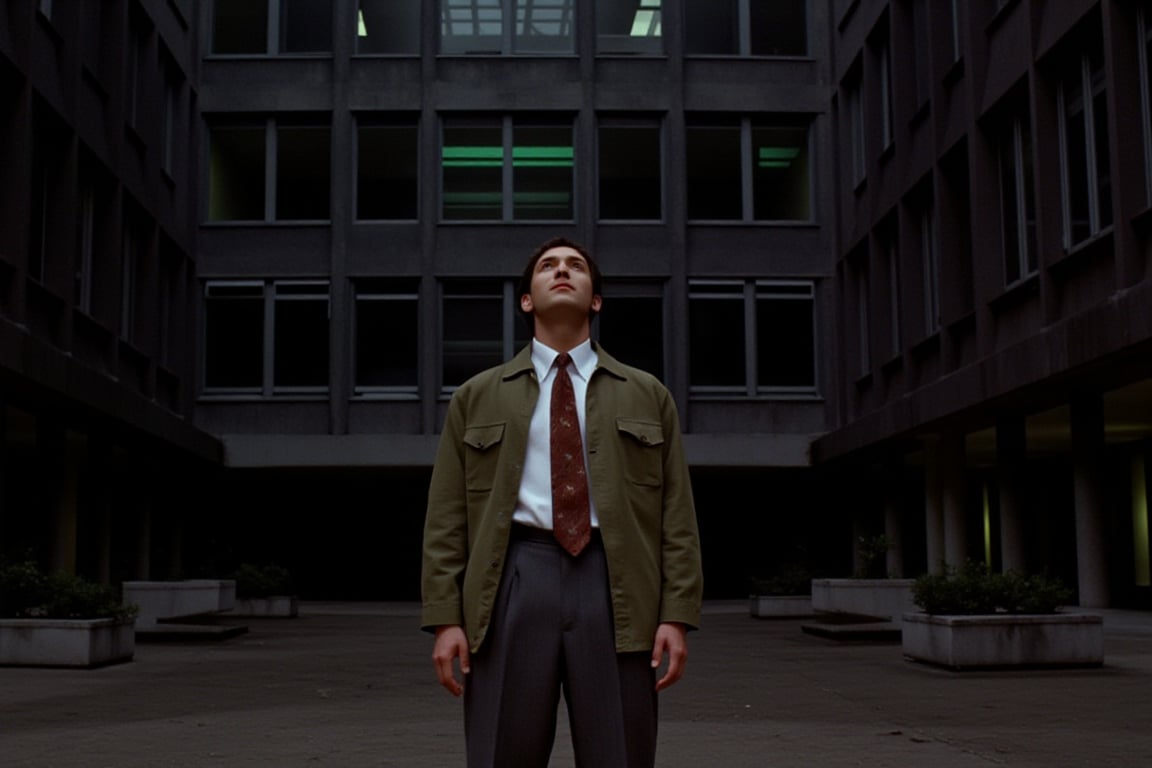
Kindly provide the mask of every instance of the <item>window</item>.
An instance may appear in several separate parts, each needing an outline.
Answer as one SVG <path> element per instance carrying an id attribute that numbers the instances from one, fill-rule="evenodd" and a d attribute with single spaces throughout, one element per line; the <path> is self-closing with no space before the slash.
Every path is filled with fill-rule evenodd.
<path id="1" fill-rule="evenodd" d="M 872 306 L 869 262 L 867 249 L 863 248 L 861 252 L 855 255 L 850 262 L 850 274 L 855 287 L 856 321 L 857 332 L 856 336 L 858 375 L 862 377 L 872 373 L 871 326 Z"/>
<path id="2" fill-rule="evenodd" d="M 1146 201 L 1152 206 L 1152 15 L 1142 7 L 1137 9 L 1137 25 L 1140 37 L 1138 49 L 1141 84 L 1141 108 L 1143 120 L 1144 148 L 1144 170 L 1146 186 Z"/>
<path id="3" fill-rule="evenodd" d="M 659 284 L 622 284 L 613 280 L 605 289 L 604 304 L 595 321 L 597 337 L 611 355 L 622 362 L 646 371 L 662 379 L 664 375 L 664 317 L 663 286 Z"/>
<path id="4" fill-rule="evenodd" d="M 1037 255 L 1032 154 L 1029 122 L 1026 115 L 1010 119 L 1002 129 L 998 141 L 998 156 L 1000 183 L 1000 196 L 1005 272 L 1005 284 L 1009 286 L 1035 273 L 1037 269 Z"/>
<path id="5" fill-rule="evenodd" d="M 65 253 L 70 247 L 64 241 L 64 234 L 69 231 L 65 223 L 73 214 L 65 196 L 71 184 L 65 162 L 68 156 L 69 132 L 51 108 L 36 98 L 32 109 L 30 194 L 29 201 L 27 273 L 34 281 L 47 282 L 51 273 L 52 263 L 57 255 Z"/>
<path id="6" fill-rule="evenodd" d="M 847 114 L 848 145 L 853 187 L 857 187 L 865 181 L 867 172 L 867 162 L 863 102 L 861 88 L 860 68 L 858 64 L 854 73 L 844 85 L 845 110 Z"/>
<path id="7" fill-rule="evenodd" d="M 877 77 L 876 81 L 877 95 L 876 103 L 879 110 L 880 140 L 880 152 L 887 150 L 894 143 L 894 128 L 892 78 L 891 45 L 888 35 L 885 31 L 873 44 Z"/>
<path id="8" fill-rule="evenodd" d="M 369 117 L 364 117 L 358 123 L 357 162 L 357 218 L 361 220 L 415 220 L 418 216 L 418 132 L 415 120 L 391 122 L 375 122 Z"/>
<path id="9" fill-rule="evenodd" d="M 963 44 L 961 27 L 962 21 L 962 14 L 965 0 L 950 0 L 951 26 L 952 61 L 956 62 L 961 60 L 963 56 Z"/>
<path id="10" fill-rule="evenodd" d="M 187 144 L 182 128 L 185 124 L 184 119 L 183 100 L 185 81 L 183 75 L 173 56 L 162 46 L 160 54 L 160 69 L 163 75 L 164 98 L 161 128 L 161 169 L 170 176 L 174 175 L 176 167 L 176 154 L 179 148 Z"/>
<path id="11" fill-rule="evenodd" d="M 319 393 L 328 391 L 329 332 L 328 285 L 326 281 L 286 280 L 282 281 L 209 281 L 205 287 L 205 346 L 204 387 L 207 394 L 251 394 L 264 396 L 298 393 Z"/>
<path id="12" fill-rule="evenodd" d="M 915 107 L 918 108 L 930 99 L 931 94 L 932 70 L 931 50 L 932 42 L 932 29 L 929 17 L 929 0 L 910 0 L 910 8 L 912 31 L 911 43 L 913 58 L 911 75 L 913 82 L 915 97 Z"/>
<path id="13" fill-rule="evenodd" d="M 806 220 L 810 218 L 810 193 L 808 129 L 793 118 L 772 118 L 718 119 L 690 118 L 687 128 L 687 173 L 688 217 L 695 220 L 733 220 L 737 221 Z"/>
<path id="14" fill-rule="evenodd" d="M 473 375 L 509 359 L 531 339 L 531 327 L 521 318 L 515 282 L 486 279 L 447 280 L 442 287 L 442 391 L 450 392 Z"/>
<path id="15" fill-rule="evenodd" d="M 417 0 L 358 0 L 356 51 L 361 54 L 419 54 L 421 49 L 421 3 Z"/>
<path id="16" fill-rule="evenodd" d="M 880 226 L 879 243 L 884 262 L 887 280 L 888 327 L 889 356 L 894 359 L 902 353 L 902 318 L 901 305 L 902 293 L 900 287 L 901 274 L 898 238 L 895 219 L 890 219 Z"/>
<path id="17" fill-rule="evenodd" d="M 140 331 L 151 325 L 143 314 L 151 299 L 152 287 L 147 278 L 152 268 L 151 264 L 153 225 L 142 209 L 132 201 L 124 201 L 120 272 L 121 282 L 120 305 L 120 337 L 131 344 L 139 342 Z"/>
<path id="18" fill-rule="evenodd" d="M 1106 95 L 1102 54 L 1097 48 L 1082 56 L 1073 58 L 1064 74 L 1058 95 L 1062 117 L 1060 139 L 1063 151 L 1063 210 L 1065 247 L 1070 248 L 1098 234 L 1112 224 L 1112 205 Z"/>
<path id="19" fill-rule="evenodd" d="M 564 54 L 574 52 L 574 28 L 575 0 L 441 0 L 441 30 L 440 51 L 444 54 Z"/>
<path id="20" fill-rule="evenodd" d="M 271 119 L 258 123 L 219 124 L 209 127 L 209 221 L 326 220 L 330 215 L 330 127 L 321 124 Z"/>
<path id="21" fill-rule="evenodd" d="M 814 287 L 810 281 L 734 280 L 700 280 L 690 283 L 689 305 L 690 355 L 689 384 L 693 394 L 770 395 L 815 393 L 815 346 Z"/>
<path id="22" fill-rule="evenodd" d="M 934 204 L 930 187 L 926 185 L 919 190 L 919 201 L 913 213 L 916 221 L 922 282 L 923 300 L 923 330 L 926 336 L 930 336 L 938 332 L 941 324 L 940 311 L 940 272 L 939 251 L 936 232 Z"/>
<path id="23" fill-rule="evenodd" d="M 360 279 L 355 281 L 355 393 L 359 395 L 370 394 L 413 394 L 417 393 L 419 348 L 418 279 Z"/>
<path id="24" fill-rule="evenodd" d="M 658 220 L 662 218 L 661 131 L 659 122 L 654 121 L 601 118 L 598 136 L 599 167 L 599 219 L 604 220 Z"/>
<path id="25" fill-rule="evenodd" d="M 654 54 L 662 52 L 662 0 L 597 0 L 596 10 L 597 18 L 597 38 L 598 52 L 602 54 Z"/>
<path id="26" fill-rule="evenodd" d="M 570 220 L 574 219 L 573 196 L 573 132 L 571 118 L 560 122 L 553 118 L 446 118 L 443 125 L 442 166 L 442 216 L 444 220 L 508 221 L 515 220 Z"/>
<path id="27" fill-rule="evenodd" d="M 686 0 L 685 8 L 686 54 L 693 55 L 804 56 L 808 51 L 806 12 L 807 0 Z"/>
<path id="28" fill-rule="evenodd" d="M 215 0 L 213 7 L 212 36 L 212 53 L 228 55 L 242 54 L 257 55 L 273 54 L 332 53 L 332 0 Z M 278 13 L 278 17 L 271 16 L 270 7 Z"/>

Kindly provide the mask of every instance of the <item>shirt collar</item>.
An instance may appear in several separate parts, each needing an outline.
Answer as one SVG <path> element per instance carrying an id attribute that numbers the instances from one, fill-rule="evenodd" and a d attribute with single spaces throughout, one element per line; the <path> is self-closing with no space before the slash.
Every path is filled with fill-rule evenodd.
<path id="1" fill-rule="evenodd" d="M 568 352 L 577 374 L 587 381 L 598 362 L 598 356 L 589 338 Z M 538 340 L 533 338 L 532 345 L 532 363 L 537 374 L 538 380 L 543 381 L 552 368 L 556 358 L 559 353 Z"/>

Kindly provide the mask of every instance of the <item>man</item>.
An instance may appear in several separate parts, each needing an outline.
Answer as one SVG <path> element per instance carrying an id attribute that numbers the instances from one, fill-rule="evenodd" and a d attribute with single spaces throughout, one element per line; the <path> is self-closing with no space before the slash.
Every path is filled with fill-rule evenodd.
<path id="1" fill-rule="evenodd" d="M 619 363 L 589 339 L 591 319 L 602 307 L 601 278 L 597 265 L 579 244 L 558 237 L 543 244 L 528 261 L 519 286 L 520 309 L 534 324 L 534 340 L 511 361 L 475 376 L 458 389 L 450 403 L 431 480 L 424 536 L 422 626 L 435 634 L 433 660 L 441 686 L 464 699 L 466 742 L 469 768 L 545 768 L 553 747 L 559 695 L 565 696 L 578 768 L 641 768 L 655 765 L 657 693 L 681 678 L 687 655 L 686 632 L 699 624 L 702 585 L 697 524 L 675 406 L 666 388 L 651 375 Z"/>

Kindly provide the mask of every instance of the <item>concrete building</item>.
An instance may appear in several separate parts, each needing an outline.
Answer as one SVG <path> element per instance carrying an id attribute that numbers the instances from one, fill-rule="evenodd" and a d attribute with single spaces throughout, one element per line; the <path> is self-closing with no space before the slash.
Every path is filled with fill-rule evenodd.
<path id="1" fill-rule="evenodd" d="M 733 596 L 786 561 L 848 574 L 855 540 L 885 531 L 893 574 L 976 556 L 1005 567 L 1051 567 L 1078 585 L 1085 604 L 1141 600 L 1149 566 L 1146 518 L 1149 334 L 1146 222 L 1150 191 L 1147 26 L 1140 6 L 1123 0 L 1066 3 L 827 0 L 215 0 L 24 0 L 0 13 L 1 280 L 5 435 L 0 552 L 29 547 L 104 578 L 218 574 L 245 560 L 288 565 L 308 596 L 414 598 L 426 483 L 448 396 L 470 374 L 510 356 L 528 336 L 514 309 L 514 284 L 526 256 L 544 239 L 562 233 L 589 245 L 609 278 L 594 334 L 613 354 L 662 376 L 679 404 L 697 499 L 710 595 Z"/>

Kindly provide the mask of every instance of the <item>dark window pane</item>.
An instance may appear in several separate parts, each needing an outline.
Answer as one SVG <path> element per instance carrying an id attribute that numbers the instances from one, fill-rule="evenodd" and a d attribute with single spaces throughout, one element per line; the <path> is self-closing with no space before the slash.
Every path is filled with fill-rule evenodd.
<path id="1" fill-rule="evenodd" d="M 332 0 L 280 0 L 282 6 L 281 51 L 290 53 L 332 52 Z"/>
<path id="2" fill-rule="evenodd" d="M 1073 75 L 1066 80 L 1064 86 L 1066 159 L 1069 208 L 1068 214 L 1071 228 L 1069 235 L 1072 243 L 1079 243 L 1090 235 L 1088 146 L 1085 119 L 1085 107 L 1079 67 L 1075 67 Z"/>
<path id="3" fill-rule="evenodd" d="M 598 314 L 599 330 L 599 339 L 609 353 L 623 362 L 651 373 L 659 378 L 664 377 L 663 344 L 663 322 L 662 299 L 658 297 L 631 297 L 613 296 L 605 300 L 604 309 Z"/>
<path id="4" fill-rule="evenodd" d="M 210 297 L 206 300 L 205 315 L 206 322 L 205 339 L 205 387 L 215 389 L 259 389 L 262 385 L 262 377 L 264 350 L 264 302 L 261 287 L 235 288 L 235 295 Z"/>
<path id="5" fill-rule="evenodd" d="M 265 219 L 265 128 L 261 126 L 243 126 L 229 127 L 219 126 L 211 129 L 210 138 L 209 201 L 209 221 L 260 220 Z"/>
<path id="6" fill-rule="evenodd" d="M 661 219 L 661 189 L 660 130 L 658 126 L 601 126 L 599 133 L 599 199 L 601 219 L 628 219 L 632 220 Z"/>
<path id="7" fill-rule="evenodd" d="M 756 305 L 757 327 L 758 386 L 767 388 L 784 387 L 811 387 L 815 385 L 815 374 L 813 308 L 811 299 L 797 299 L 759 298 Z"/>
<path id="8" fill-rule="evenodd" d="M 326 127 L 304 126 L 281 126 L 278 131 L 276 187 L 277 193 L 276 218 L 280 220 L 312 220 L 329 218 L 330 202 L 330 129 Z"/>
<path id="9" fill-rule="evenodd" d="M 693 219 L 742 219 L 742 196 L 740 130 L 739 126 L 689 126 L 687 130 L 687 176 L 688 218 Z"/>
<path id="10" fill-rule="evenodd" d="M 501 127 L 497 123 L 484 125 L 470 124 L 445 127 L 442 159 L 443 173 L 443 218 L 447 220 L 498 220 L 503 217 L 502 196 L 504 158 Z"/>
<path id="11" fill-rule="evenodd" d="M 806 0 L 749 0 L 750 22 L 750 53 L 754 55 L 775 56 L 802 56 L 807 53 Z"/>
<path id="12" fill-rule="evenodd" d="M 356 376 L 355 383 L 357 387 L 398 387 L 415 388 L 417 384 L 418 358 L 418 307 L 415 297 L 386 297 L 358 296 L 356 303 Z"/>
<path id="13" fill-rule="evenodd" d="M 277 299 L 275 310 L 274 363 L 274 387 L 326 387 L 328 382 L 328 305 L 326 299 Z"/>
<path id="14" fill-rule="evenodd" d="M 420 50 L 420 17 L 421 3 L 417 0 L 359 0 L 359 12 L 357 38 L 357 53 L 418 54 Z"/>
<path id="15" fill-rule="evenodd" d="M 441 53 L 452 54 L 501 53 L 503 48 L 503 25 L 502 0 L 441 0 Z"/>
<path id="16" fill-rule="evenodd" d="M 747 385 L 745 362 L 745 344 L 744 303 L 740 297 L 728 299 L 714 299 L 692 298 L 689 303 L 690 349 L 690 359 L 689 382 L 691 387 L 710 387 L 743 388 Z"/>
<path id="17" fill-rule="evenodd" d="M 399 219 L 412 220 L 417 218 L 418 186 L 417 146 L 418 134 L 416 125 L 360 125 L 358 132 L 358 160 L 357 219 Z"/>
<path id="18" fill-rule="evenodd" d="M 216 54 L 262 54 L 267 52 L 268 0 L 215 0 L 213 7 L 213 39 L 212 52 Z"/>
<path id="19" fill-rule="evenodd" d="M 569 220 L 573 218 L 572 196 L 573 192 L 573 161 L 572 130 L 570 126 L 515 126 L 513 133 L 514 145 L 513 152 L 514 218 L 518 220 L 544 219 L 549 220 Z"/>
<path id="20" fill-rule="evenodd" d="M 690 55 L 707 55 L 711 54 L 734 55 L 739 53 L 738 15 L 736 0 L 685 0 L 685 51 Z"/>
<path id="21" fill-rule="evenodd" d="M 604 54 L 639 53 L 659 53 L 663 50 L 662 37 L 662 15 L 661 0 L 596 0 L 598 52 Z"/>
<path id="22" fill-rule="evenodd" d="M 574 0 L 516 0 L 516 21 L 514 43 L 514 50 L 518 53 L 571 53 L 574 47 Z"/>
<path id="23" fill-rule="evenodd" d="M 503 300 L 499 284 L 453 286 L 443 299 L 443 386 L 458 386 L 474 374 L 503 362 Z"/>
<path id="24" fill-rule="evenodd" d="M 752 130 L 754 216 L 758 220 L 808 220 L 810 216 L 810 179 L 807 129 L 801 127 L 757 127 Z"/>

